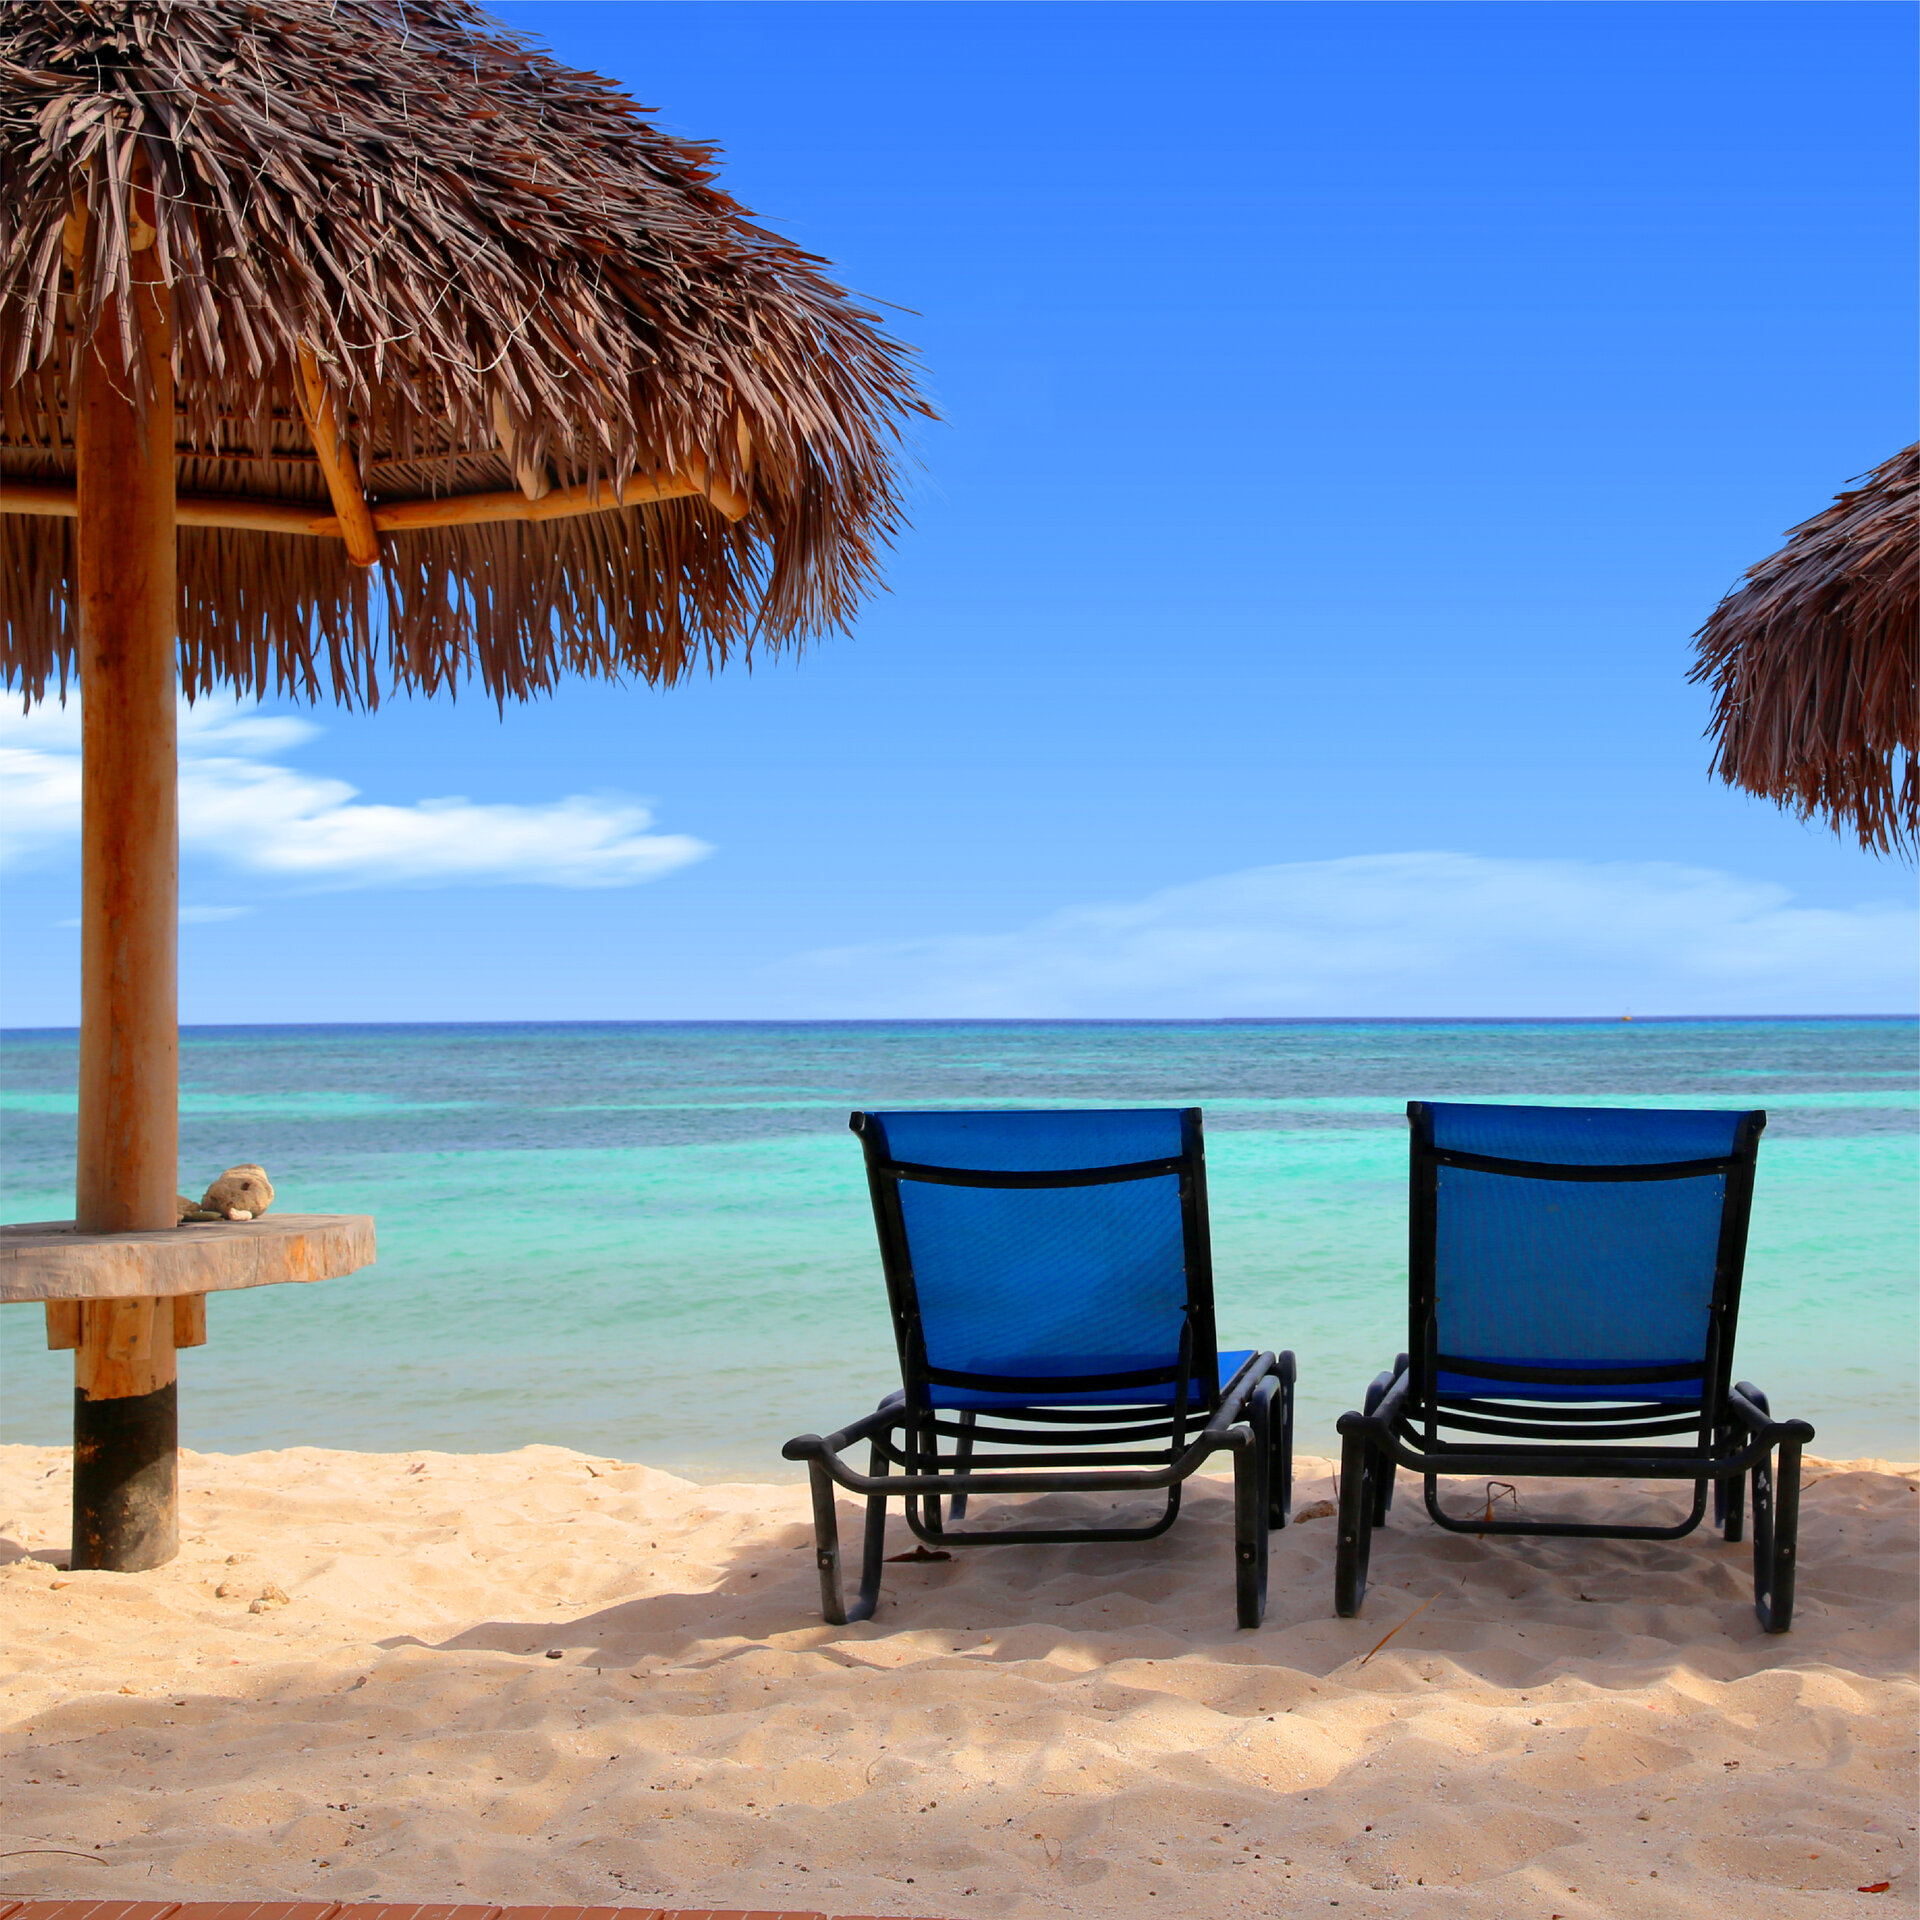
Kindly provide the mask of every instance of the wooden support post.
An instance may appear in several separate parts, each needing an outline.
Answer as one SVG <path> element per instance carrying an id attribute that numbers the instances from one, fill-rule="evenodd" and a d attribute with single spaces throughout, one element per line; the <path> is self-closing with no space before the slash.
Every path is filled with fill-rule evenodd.
<path id="1" fill-rule="evenodd" d="M 202 1294 L 172 1297 L 173 1343 L 176 1350 L 206 1345 L 207 1336 L 206 1296 Z"/>
<path id="2" fill-rule="evenodd" d="M 108 304 L 81 362 L 75 419 L 82 774 L 82 986 L 76 1210 L 81 1233 L 172 1230 L 177 1186 L 177 847 L 175 463 L 170 298 L 150 248 L 133 254 L 131 295 Z M 77 1354 L 73 1566 L 137 1571 L 163 1563 L 177 1551 L 173 1310 L 151 1299 L 89 1303 L 83 1313 Z"/>
<path id="3" fill-rule="evenodd" d="M 164 1564 L 177 1554 L 177 1423 L 174 1301 L 142 1298 L 82 1302 L 80 1343 L 76 1353 L 73 1567 L 139 1572 Z"/>

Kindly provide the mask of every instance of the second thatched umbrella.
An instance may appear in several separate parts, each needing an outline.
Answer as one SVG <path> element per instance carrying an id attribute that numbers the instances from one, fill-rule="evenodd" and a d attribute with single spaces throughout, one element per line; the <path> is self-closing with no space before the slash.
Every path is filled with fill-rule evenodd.
<path id="1" fill-rule="evenodd" d="M 1870 851 L 1912 853 L 1920 833 L 1920 702 L 1916 689 L 1916 638 L 1920 625 L 1920 446 L 1912 446 L 1880 465 L 1820 514 L 1793 529 L 1785 547 L 1749 570 L 1745 582 L 1726 597 L 1697 635 L 1698 655 L 1691 677 L 1713 689 L 1714 771 L 1728 782 L 1852 834 Z"/>
<path id="2" fill-rule="evenodd" d="M 77 681 L 83 716 L 82 1018 L 76 1216 L 81 1233 L 131 1235 L 173 1227 L 177 1164 L 175 699 L 180 686 L 376 703 L 383 691 L 477 684 L 498 701 L 547 689 L 569 672 L 671 682 L 690 668 L 848 621 L 899 518 L 895 466 L 902 420 L 922 408 L 903 351 L 802 252 L 758 227 L 714 184 L 711 151 L 665 136 L 610 82 L 558 66 L 459 0 L 17 0 L 0 25 L 0 533 L 8 579 L 4 672 L 30 701 Z M 76 1564 L 142 1566 L 172 1552 L 172 1342 L 122 1315 L 94 1331 L 151 1355 L 114 1389 L 165 1428 L 165 1501 L 135 1496 L 98 1462 L 76 1481 Z"/>

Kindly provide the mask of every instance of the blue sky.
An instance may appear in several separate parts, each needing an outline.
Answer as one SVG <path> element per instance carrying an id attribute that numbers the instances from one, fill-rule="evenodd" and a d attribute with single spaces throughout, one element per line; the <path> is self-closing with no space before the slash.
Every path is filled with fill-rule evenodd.
<path id="1" fill-rule="evenodd" d="M 504 11 L 567 61 L 617 76 L 673 130 L 720 142 L 729 189 L 895 314 L 944 419 L 916 436 L 913 523 L 855 634 L 666 694 L 587 683 L 500 719 L 484 701 L 200 715 L 189 732 L 181 1010 L 186 1021 L 980 1014 L 1417 1014 L 1905 1011 L 1914 1005 L 1914 876 L 1706 780 L 1705 697 L 1685 682 L 1690 635 L 1745 566 L 1914 432 L 1911 9 L 1818 5 L 516 6 Z M 72 714 L 0 726 L 8 855 L 0 1021 L 67 1025 L 78 1008 Z"/>

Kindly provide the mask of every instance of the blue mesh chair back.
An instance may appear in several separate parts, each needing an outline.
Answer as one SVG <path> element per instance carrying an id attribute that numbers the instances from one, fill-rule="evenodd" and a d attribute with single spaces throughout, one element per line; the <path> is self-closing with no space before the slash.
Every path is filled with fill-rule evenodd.
<path id="1" fill-rule="evenodd" d="M 1433 1390 L 1443 1397 L 1487 1395 L 1541 1401 L 1635 1400 L 1697 1403 L 1708 1395 L 1717 1335 L 1729 1346 L 1755 1140 L 1765 1116 L 1740 1112 L 1598 1109 L 1415 1103 L 1415 1351 L 1429 1347 Z"/>
<path id="2" fill-rule="evenodd" d="M 1171 1402 L 1183 1368 L 1202 1400 L 1211 1399 L 1216 1373 L 1197 1112 L 1176 1110 L 1036 1112 L 891 1112 L 860 1115 L 910 1398 L 922 1371 L 928 1404 L 941 1408 Z"/>

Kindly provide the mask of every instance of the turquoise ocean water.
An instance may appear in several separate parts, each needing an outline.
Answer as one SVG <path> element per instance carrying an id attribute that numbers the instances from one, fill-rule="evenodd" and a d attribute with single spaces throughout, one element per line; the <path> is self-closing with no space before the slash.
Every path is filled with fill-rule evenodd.
<path id="1" fill-rule="evenodd" d="M 789 1478 L 779 1443 L 861 1412 L 896 1380 L 859 1150 L 845 1123 L 852 1106 L 1201 1104 L 1205 1110 L 1222 1344 L 1291 1346 L 1301 1358 L 1301 1449 L 1331 1451 L 1331 1422 L 1404 1343 L 1405 1101 L 1412 1097 L 1639 1105 L 1765 1106 L 1767 1111 L 1739 1341 L 1739 1371 L 1819 1429 L 1818 1453 L 1915 1458 L 1920 1256 L 1920 1029 L 1910 1020 L 1590 1023 L 1134 1023 L 664 1024 L 194 1029 L 182 1036 L 182 1175 L 190 1192 L 239 1159 L 267 1165 L 283 1211 L 366 1211 L 378 1217 L 380 1264 L 350 1279 L 215 1297 L 208 1346 L 182 1356 L 182 1440 L 215 1451 L 304 1443 L 362 1449 L 493 1449 L 546 1440 L 712 1478 Z M 76 1044 L 72 1034 L 17 1032 L 0 1039 L 0 1216 L 16 1220 L 70 1216 Z M 36 1308 L 0 1308 L 0 1440 L 58 1442 L 70 1432 L 71 1357 L 46 1351 Z"/>

